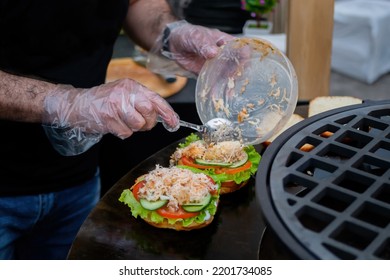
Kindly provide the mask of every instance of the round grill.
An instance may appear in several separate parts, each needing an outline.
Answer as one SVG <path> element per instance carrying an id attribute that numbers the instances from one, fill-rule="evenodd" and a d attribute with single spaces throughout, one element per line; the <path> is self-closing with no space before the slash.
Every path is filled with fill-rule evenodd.
<path id="1" fill-rule="evenodd" d="M 355 105 L 329 111 L 307 119 L 290 128 L 278 137 L 265 151 L 256 176 L 256 194 L 268 224 L 284 244 L 298 257 L 304 259 L 390 259 L 390 101 L 366 102 L 360 105 Z"/>

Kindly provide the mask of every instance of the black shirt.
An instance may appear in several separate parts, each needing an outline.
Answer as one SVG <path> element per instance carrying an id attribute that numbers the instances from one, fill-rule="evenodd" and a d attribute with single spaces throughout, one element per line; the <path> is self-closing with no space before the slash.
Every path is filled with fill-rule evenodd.
<path id="1" fill-rule="evenodd" d="M 129 0 L 0 0 L 0 70 L 7 71 L 20 75 L 35 77 L 55 83 L 71 84 L 76 87 L 87 88 L 104 83 L 107 66 L 111 58 L 114 43 L 120 30 L 127 11 Z M 20 195 L 54 191 L 73 186 L 92 177 L 97 170 L 99 145 L 96 145 L 86 152 L 78 156 L 64 157 L 59 154 L 53 149 L 40 124 L 32 124 L 0 120 L 0 195 Z"/>

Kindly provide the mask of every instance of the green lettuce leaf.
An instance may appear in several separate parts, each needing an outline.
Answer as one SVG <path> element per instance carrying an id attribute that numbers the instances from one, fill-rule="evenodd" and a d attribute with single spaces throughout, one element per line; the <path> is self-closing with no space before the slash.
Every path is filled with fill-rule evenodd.
<path id="1" fill-rule="evenodd" d="M 198 135 L 194 133 L 191 133 L 190 135 L 185 138 L 185 142 L 183 143 L 179 143 L 178 147 L 181 148 L 187 147 L 187 146 L 193 142 L 200 140 L 200 139 Z"/>

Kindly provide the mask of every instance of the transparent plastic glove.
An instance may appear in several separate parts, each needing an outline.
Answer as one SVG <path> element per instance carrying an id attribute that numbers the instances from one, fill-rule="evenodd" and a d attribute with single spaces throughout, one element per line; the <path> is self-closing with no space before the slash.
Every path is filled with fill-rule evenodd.
<path id="1" fill-rule="evenodd" d="M 110 133 L 122 139 L 129 137 L 135 132 L 149 130 L 155 126 L 159 117 L 169 127 L 178 127 L 179 118 L 168 103 L 160 96 L 134 81 L 127 79 L 117 81 L 88 89 L 80 89 L 62 85 L 58 86 L 45 98 L 44 105 L 43 126 L 47 135 L 53 146 L 60 154 L 69 156 L 82 153 L 98 142 L 104 134 Z"/>
<path id="2" fill-rule="evenodd" d="M 147 68 L 152 71 L 164 75 L 170 75 L 174 74 L 191 78 L 196 78 L 206 60 L 213 58 L 218 54 L 220 45 L 221 46 L 235 37 L 218 30 L 191 24 L 184 20 L 169 23 L 157 39 L 148 56 L 147 63 Z"/>

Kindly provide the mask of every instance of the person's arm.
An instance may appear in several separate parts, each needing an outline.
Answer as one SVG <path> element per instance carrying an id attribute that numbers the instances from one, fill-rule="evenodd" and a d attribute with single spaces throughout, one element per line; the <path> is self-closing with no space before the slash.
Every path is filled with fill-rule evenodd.
<path id="1" fill-rule="evenodd" d="M 42 120 L 42 116 L 44 109 L 44 101 L 46 94 L 54 89 L 57 85 L 50 83 L 25 77 L 13 75 L 0 70 L 0 119 L 29 122 L 36 122 L 40 123 Z"/>
<path id="2" fill-rule="evenodd" d="M 102 134 L 111 133 L 121 138 L 129 137 L 133 131 L 150 130 L 155 124 L 158 115 L 170 126 L 176 126 L 176 115 L 168 103 L 160 96 L 134 81 L 128 79 L 124 79 L 87 89 L 75 88 L 69 85 L 55 84 L 39 80 L 11 74 L 0 70 L 0 119 L 25 122 L 51 124 L 56 121 L 56 126 L 63 127 L 80 126 Z"/>
<path id="3" fill-rule="evenodd" d="M 168 23 L 170 23 L 178 20 L 172 11 L 166 0 L 151 0 L 147 1 L 139 0 L 129 0 L 129 6 L 126 18 L 123 27 L 125 31 L 134 42 L 145 49 L 148 50 L 154 45 L 156 40 Z"/>
<path id="4" fill-rule="evenodd" d="M 162 120 L 167 127 L 178 128 L 178 117 L 169 104 L 162 97 L 136 82 L 129 79 L 124 79 L 87 89 L 75 88 L 69 85 L 59 84 L 58 85 L 38 80 L 10 74 L 0 70 L 0 119 L 24 122 L 41 123 L 54 147 L 59 152 L 64 155 L 75 155 L 85 151 L 93 144 L 98 142 L 104 134 L 110 133 L 122 139 L 127 138 L 137 131 L 149 130 L 155 126 L 158 118 Z"/>
<path id="5" fill-rule="evenodd" d="M 124 23 L 124 29 L 131 39 L 138 45 L 149 51 L 150 57 L 148 61 L 147 67 L 154 72 L 164 74 L 176 74 L 189 77 L 197 76 L 205 61 L 214 57 L 218 54 L 220 45 L 221 46 L 234 37 L 218 30 L 191 24 L 184 20 L 180 20 L 176 18 L 169 5 L 166 0 L 151 0 L 147 1 L 137 0 L 129 0 L 129 6 L 126 19 Z"/>

